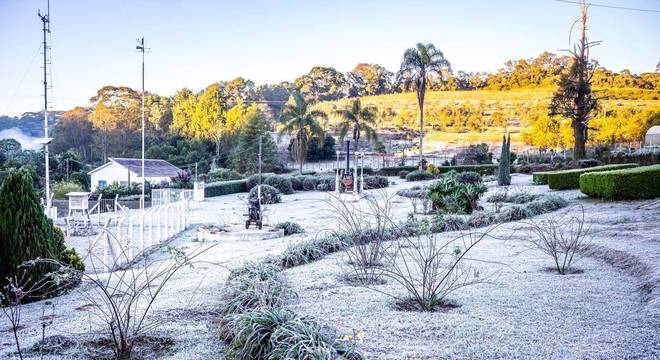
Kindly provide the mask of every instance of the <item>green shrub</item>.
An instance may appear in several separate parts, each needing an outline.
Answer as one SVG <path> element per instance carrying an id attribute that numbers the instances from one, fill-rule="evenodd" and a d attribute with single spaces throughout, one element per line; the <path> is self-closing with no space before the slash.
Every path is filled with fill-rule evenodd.
<path id="1" fill-rule="evenodd" d="M 379 174 L 386 176 L 398 176 L 401 171 L 407 171 L 408 173 L 411 172 L 418 170 L 418 166 L 396 166 L 392 167 L 383 167 L 379 170 Z"/>
<path id="2" fill-rule="evenodd" d="M 579 188 L 579 179 L 581 174 L 592 172 L 623 169 L 637 167 L 637 164 L 618 164 L 614 165 L 607 165 L 588 168 L 566 170 L 553 172 L 549 172 L 547 175 L 548 183 L 549 188 L 556 190 L 573 189 Z"/>
<path id="3" fill-rule="evenodd" d="M 209 182 L 228 181 L 235 180 L 239 180 L 243 178 L 242 175 L 235 171 L 236 170 L 222 168 L 218 168 L 210 171 L 206 176 L 206 181 Z"/>
<path id="4" fill-rule="evenodd" d="M 302 190 L 305 191 L 311 191 L 315 190 L 319 182 L 319 177 L 311 175 L 306 175 L 308 176 L 303 176 L 302 185 Z"/>
<path id="5" fill-rule="evenodd" d="M 487 211 L 475 211 L 468 217 L 467 224 L 472 227 L 483 227 L 491 225 L 494 221 L 494 213 Z"/>
<path id="6" fill-rule="evenodd" d="M 652 198 L 660 196 L 660 165 L 653 165 L 636 168 L 586 173 L 580 176 L 579 181 L 579 185 L 581 192 L 592 197 L 596 197 L 608 199 L 639 199 Z"/>
<path id="7" fill-rule="evenodd" d="M 38 258 L 60 259 L 60 252 L 64 250 L 63 235 L 60 231 L 61 238 L 56 234 L 51 222 L 45 215 L 32 184 L 32 180 L 28 172 L 20 170 L 12 170 L 4 180 L 0 188 L 0 289 L 6 285 L 7 278 L 20 275 L 18 267 L 24 262 Z M 25 270 L 32 281 L 37 282 L 45 278 L 49 272 L 55 270 L 55 266 L 42 264 L 38 264 Z"/>
<path id="8" fill-rule="evenodd" d="M 279 190 L 269 185 L 261 185 L 261 204 L 271 204 L 280 203 L 282 199 L 282 195 Z M 258 196 L 258 191 L 259 187 L 258 186 L 251 189 L 249 193 L 249 199 L 256 199 Z"/>
<path id="9" fill-rule="evenodd" d="M 389 182 L 387 178 L 383 176 L 364 176 L 364 189 L 376 189 L 385 188 L 389 186 Z"/>
<path id="10" fill-rule="evenodd" d="M 141 190 L 138 184 L 134 184 L 131 186 L 122 185 L 117 182 L 113 182 L 113 183 L 101 190 L 103 198 L 110 199 L 114 199 L 117 195 L 121 197 L 133 195 L 137 195 L 141 194 Z"/>
<path id="11" fill-rule="evenodd" d="M 67 198 L 66 194 L 70 192 L 78 192 L 83 191 L 83 188 L 79 183 L 61 181 L 54 184 L 52 188 L 55 199 L 65 199 Z"/>
<path id="12" fill-rule="evenodd" d="M 526 206 L 515 204 L 517 205 L 512 205 L 504 207 L 495 217 L 495 222 L 501 223 L 506 222 L 515 221 L 525 219 L 530 217 L 533 215 Z"/>
<path id="13" fill-rule="evenodd" d="M 249 191 L 260 183 L 265 185 L 266 178 L 272 176 L 279 176 L 273 173 L 262 173 L 261 175 L 257 174 L 255 174 L 247 178 L 246 188 L 247 190 L 245 191 Z"/>
<path id="14" fill-rule="evenodd" d="M 494 203 L 507 202 L 509 199 L 507 193 L 503 191 L 500 191 L 493 193 L 486 197 L 485 201 L 490 203 Z"/>
<path id="15" fill-rule="evenodd" d="M 333 234 L 313 239 L 311 242 L 318 248 L 322 250 L 326 254 L 328 254 L 343 250 L 344 250 L 350 246 L 352 242 L 348 237 L 342 234 Z"/>
<path id="16" fill-rule="evenodd" d="M 457 173 L 456 178 L 457 181 L 461 183 L 468 184 L 475 184 L 483 182 L 480 174 L 476 172 L 472 171 L 464 171 L 466 172 L 461 172 Z"/>
<path id="17" fill-rule="evenodd" d="M 454 172 L 450 172 L 440 177 L 439 180 L 433 183 L 429 186 L 428 195 L 433 204 L 433 210 L 443 213 L 470 213 L 478 207 L 477 202 L 480 196 L 487 191 L 487 187 L 482 182 L 474 183 L 463 183 L 458 181 L 458 173 Z"/>
<path id="18" fill-rule="evenodd" d="M 546 185 L 548 182 L 548 174 L 554 171 L 546 171 L 544 172 L 535 172 L 531 175 L 533 175 L 533 181 L 535 184 L 542 185 Z"/>
<path id="19" fill-rule="evenodd" d="M 401 170 L 400 172 L 399 170 L 398 177 L 401 179 L 406 179 L 407 175 L 411 172 L 406 170 Z"/>
<path id="20" fill-rule="evenodd" d="M 286 176 L 276 175 L 266 176 L 263 184 L 271 186 L 279 190 L 281 193 L 286 195 L 293 194 L 294 190 L 290 178 Z"/>
<path id="21" fill-rule="evenodd" d="M 302 191 L 303 189 L 303 183 L 304 177 L 302 176 L 297 175 L 295 176 L 289 176 L 290 182 L 291 180 L 292 187 L 294 191 Z"/>
<path id="22" fill-rule="evenodd" d="M 537 195 L 524 192 L 518 192 L 508 197 L 507 201 L 510 202 L 517 204 L 523 204 L 528 203 L 534 200 L 539 196 Z"/>
<path id="23" fill-rule="evenodd" d="M 448 214 L 437 214 L 432 218 L 431 227 L 432 232 L 440 232 L 451 231 L 464 230 L 468 228 L 468 224 L 464 218 L 458 215 Z"/>
<path id="24" fill-rule="evenodd" d="M 316 189 L 317 191 L 321 191 L 326 192 L 324 191 L 329 191 L 330 189 L 328 185 L 324 183 L 319 183 L 321 184 L 318 184 Z"/>
<path id="25" fill-rule="evenodd" d="M 246 183 L 247 185 L 247 180 L 243 179 L 244 180 L 223 181 L 219 182 L 215 182 L 206 184 L 204 189 L 205 197 L 212 197 L 230 194 L 237 193 L 246 192 L 247 190 Z"/>
<path id="26" fill-rule="evenodd" d="M 305 231 L 304 230 L 299 224 L 294 222 L 286 221 L 287 222 L 282 222 L 275 225 L 275 228 L 282 229 L 284 230 L 284 235 L 286 236 L 294 234 L 302 233 Z"/>
<path id="27" fill-rule="evenodd" d="M 416 181 L 431 180 L 435 178 L 435 176 L 429 172 L 424 170 L 416 170 L 411 172 L 406 176 L 406 180 L 409 181 Z"/>
<path id="28" fill-rule="evenodd" d="M 446 173 L 452 170 L 458 172 L 473 171 L 478 173 L 483 176 L 490 175 L 494 175 L 499 165 L 491 164 L 483 164 L 481 165 L 468 165 L 446 166 L 441 166 L 437 167 L 439 173 Z M 398 176 L 401 171 L 406 171 L 411 172 L 419 170 L 417 166 L 398 166 L 394 167 L 384 167 L 377 172 L 381 175 L 388 176 Z"/>

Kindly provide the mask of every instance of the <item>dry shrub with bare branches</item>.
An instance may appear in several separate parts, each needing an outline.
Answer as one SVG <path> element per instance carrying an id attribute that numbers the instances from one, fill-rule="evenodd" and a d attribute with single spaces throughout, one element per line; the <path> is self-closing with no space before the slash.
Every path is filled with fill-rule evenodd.
<path id="1" fill-rule="evenodd" d="M 166 247 L 167 255 L 164 259 L 158 259 L 153 253 L 154 249 L 146 249 L 137 255 L 131 265 L 123 269 L 107 272 L 82 273 L 72 268 L 66 268 L 59 260 L 47 259 L 39 259 L 29 262 L 31 265 L 46 264 L 54 265 L 73 273 L 82 278 L 85 285 L 79 288 L 79 292 L 88 302 L 90 310 L 107 329 L 110 347 L 116 358 L 131 358 L 137 345 L 152 331 L 160 325 L 160 321 L 149 316 L 156 300 L 172 278 L 181 268 L 194 266 L 194 259 L 214 246 L 197 249 L 187 254 L 173 247 Z M 103 263 L 103 259 L 91 253 L 91 269 L 98 270 L 113 268 L 108 264 Z M 126 256 L 126 249 L 122 249 L 122 256 Z"/>
<path id="2" fill-rule="evenodd" d="M 331 205 L 339 225 L 339 231 L 345 231 L 353 241 L 353 245 L 346 250 L 347 261 L 351 266 L 351 277 L 362 285 L 395 298 L 400 308 L 427 311 L 433 311 L 447 305 L 446 297 L 461 288 L 486 281 L 486 277 L 473 267 L 472 263 L 481 261 L 467 256 L 475 246 L 488 236 L 495 226 L 477 231 L 466 231 L 451 239 L 445 239 L 441 236 L 433 233 L 429 223 L 425 221 L 416 221 L 414 217 L 404 224 L 399 224 L 394 221 L 392 215 L 392 197 L 384 192 L 377 196 L 360 200 L 361 203 L 343 201 L 339 198 L 335 198 Z M 386 278 L 399 284 L 407 291 L 405 296 L 374 286 Z"/>
<path id="3" fill-rule="evenodd" d="M 338 225 L 336 231 L 348 237 L 352 243 L 346 250 L 347 262 L 352 266 L 348 277 L 352 280 L 365 284 L 376 283 L 380 281 L 383 266 L 388 262 L 390 242 L 394 237 L 393 232 L 395 225 L 392 219 L 393 196 L 382 190 L 376 192 L 374 197 L 367 197 L 355 202 L 346 201 L 339 197 L 335 196 L 328 203 L 332 210 L 332 214 Z"/>
<path id="4" fill-rule="evenodd" d="M 433 311 L 450 304 L 446 300 L 447 296 L 461 288 L 472 285 L 485 282 L 488 278 L 482 275 L 471 263 L 482 261 L 472 258 L 468 255 L 480 242 L 489 237 L 489 234 L 496 226 L 478 231 L 465 231 L 450 239 L 444 239 L 438 234 L 427 232 L 418 237 L 406 237 L 398 239 L 395 243 L 394 254 L 391 262 L 383 270 L 383 276 L 393 280 L 403 286 L 407 293 L 407 297 L 403 298 L 397 294 L 386 293 L 398 300 L 398 305 L 403 308 L 425 311 Z"/>
<path id="5" fill-rule="evenodd" d="M 591 237 L 591 231 L 590 226 L 585 223 L 585 212 L 582 205 L 576 205 L 563 214 L 551 214 L 542 219 L 525 221 L 525 223 L 532 236 L 529 237 L 528 242 L 532 247 L 542 251 L 553 259 L 554 267 L 558 273 L 564 275 L 576 271 L 573 266 L 580 256 L 580 250 L 586 247 L 590 241 Z"/>

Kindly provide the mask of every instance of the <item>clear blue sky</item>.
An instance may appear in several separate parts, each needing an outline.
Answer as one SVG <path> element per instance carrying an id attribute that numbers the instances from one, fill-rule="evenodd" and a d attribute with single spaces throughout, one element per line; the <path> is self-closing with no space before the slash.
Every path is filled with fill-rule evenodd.
<path id="1" fill-rule="evenodd" d="M 444 51 L 455 70 L 478 71 L 496 71 L 506 60 L 533 57 L 546 50 L 553 51 L 567 47 L 569 27 L 578 14 L 578 6 L 549 0 L 494 0 L 414 1 L 410 0 L 316 1 L 312 0 L 230 1 L 127 1 L 51 0 L 54 109 L 67 109 L 77 105 L 85 105 L 99 87 L 110 84 L 139 88 L 139 56 L 135 51 L 135 39 L 143 35 L 152 51 L 147 58 L 147 90 L 169 96 L 179 88 L 188 87 L 197 91 L 215 81 L 242 76 L 261 84 L 294 79 L 316 65 L 332 66 L 341 71 L 349 71 L 359 62 L 379 63 L 392 71 L 397 71 L 404 50 L 418 42 L 431 42 Z M 46 9 L 46 0 L 0 0 L 0 114 L 18 114 L 42 109 L 40 56 L 41 26 L 36 9 Z M 629 69 L 636 73 L 653 71 L 660 58 L 660 13 L 638 12 L 591 7 L 590 39 L 604 41 L 591 55 L 606 67 L 615 70 Z M 660 9 L 659 0 L 592 0 L 596 3 L 641 8 Z"/>

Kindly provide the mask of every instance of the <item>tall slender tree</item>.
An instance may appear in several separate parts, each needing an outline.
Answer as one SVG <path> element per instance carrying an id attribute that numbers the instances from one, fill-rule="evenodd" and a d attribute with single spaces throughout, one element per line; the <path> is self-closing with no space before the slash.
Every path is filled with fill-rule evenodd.
<path id="1" fill-rule="evenodd" d="M 403 61 L 397 75 L 397 81 L 403 86 L 404 90 L 412 90 L 416 91 L 419 110 L 420 131 L 419 138 L 419 168 L 422 169 L 423 165 L 423 148 L 424 126 L 424 100 L 427 87 L 430 86 L 434 76 L 444 79 L 448 72 L 451 70 L 449 61 L 445 58 L 443 53 L 432 44 L 428 44 L 418 43 L 415 48 L 410 48 L 405 51 Z"/>
<path id="2" fill-rule="evenodd" d="M 553 95 L 548 112 L 551 116 L 558 115 L 571 120 L 574 139 L 574 159 L 580 159 L 586 157 L 585 147 L 588 137 L 589 122 L 593 113 L 598 107 L 598 101 L 591 88 L 591 81 L 597 64 L 589 59 L 590 48 L 599 44 L 601 41 L 589 42 L 586 35 L 587 19 L 587 6 L 584 0 L 581 4 L 581 16 L 579 20 L 581 24 L 581 35 L 579 43 L 574 45 L 573 50 L 568 50 L 572 55 L 572 63 L 566 72 L 561 75 L 558 88 Z"/>
<path id="3" fill-rule="evenodd" d="M 309 140 L 312 136 L 316 136 L 320 139 L 324 139 L 324 131 L 318 119 L 327 119 L 327 114 L 319 110 L 310 110 L 309 105 L 305 100 L 301 94 L 296 92 L 290 96 L 289 101 L 285 105 L 280 116 L 280 121 L 283 125 L 279 132 L 280 137 L 286 133 L 293 137 L 292 155 L 293 159 L 299 163 L 299 170 L 301 175 L 307 151 Z"/>

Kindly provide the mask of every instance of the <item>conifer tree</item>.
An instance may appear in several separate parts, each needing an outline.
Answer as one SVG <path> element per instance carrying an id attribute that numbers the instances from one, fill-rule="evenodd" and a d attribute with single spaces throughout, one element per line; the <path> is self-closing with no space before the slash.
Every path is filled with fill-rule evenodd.
<path id="1" fill-rule="evenodd" d="M 510 173 L 510 143 L 511 139 L 509 134 L 505 135 L 507 136 L 503 136 L 503 140 L 501 153 L 498 171 L 498 185 L 502 186 L 506 186 L 510 185 L 511 178 Z"/>
<path id="2" fill-rule="evenodd" d="M 33 186 L 29 173 L 23 170 L 13 170 L 6 177 L 0 189 L 0 285 L 5 286 L 8 277 L 16 276 L 22 273 L 18 268 L 23 262 L 39 258 L 47 258 L 58 259 L 64 245 L 59 243 L 53 232 L 53 226 L 51 222 L 45 215 L 39 203 L 37 194 Z M 49 272 L 53 270 L 51 266 L 39 265 L 26 270 L 31 281 L 39 281 Z"/>

